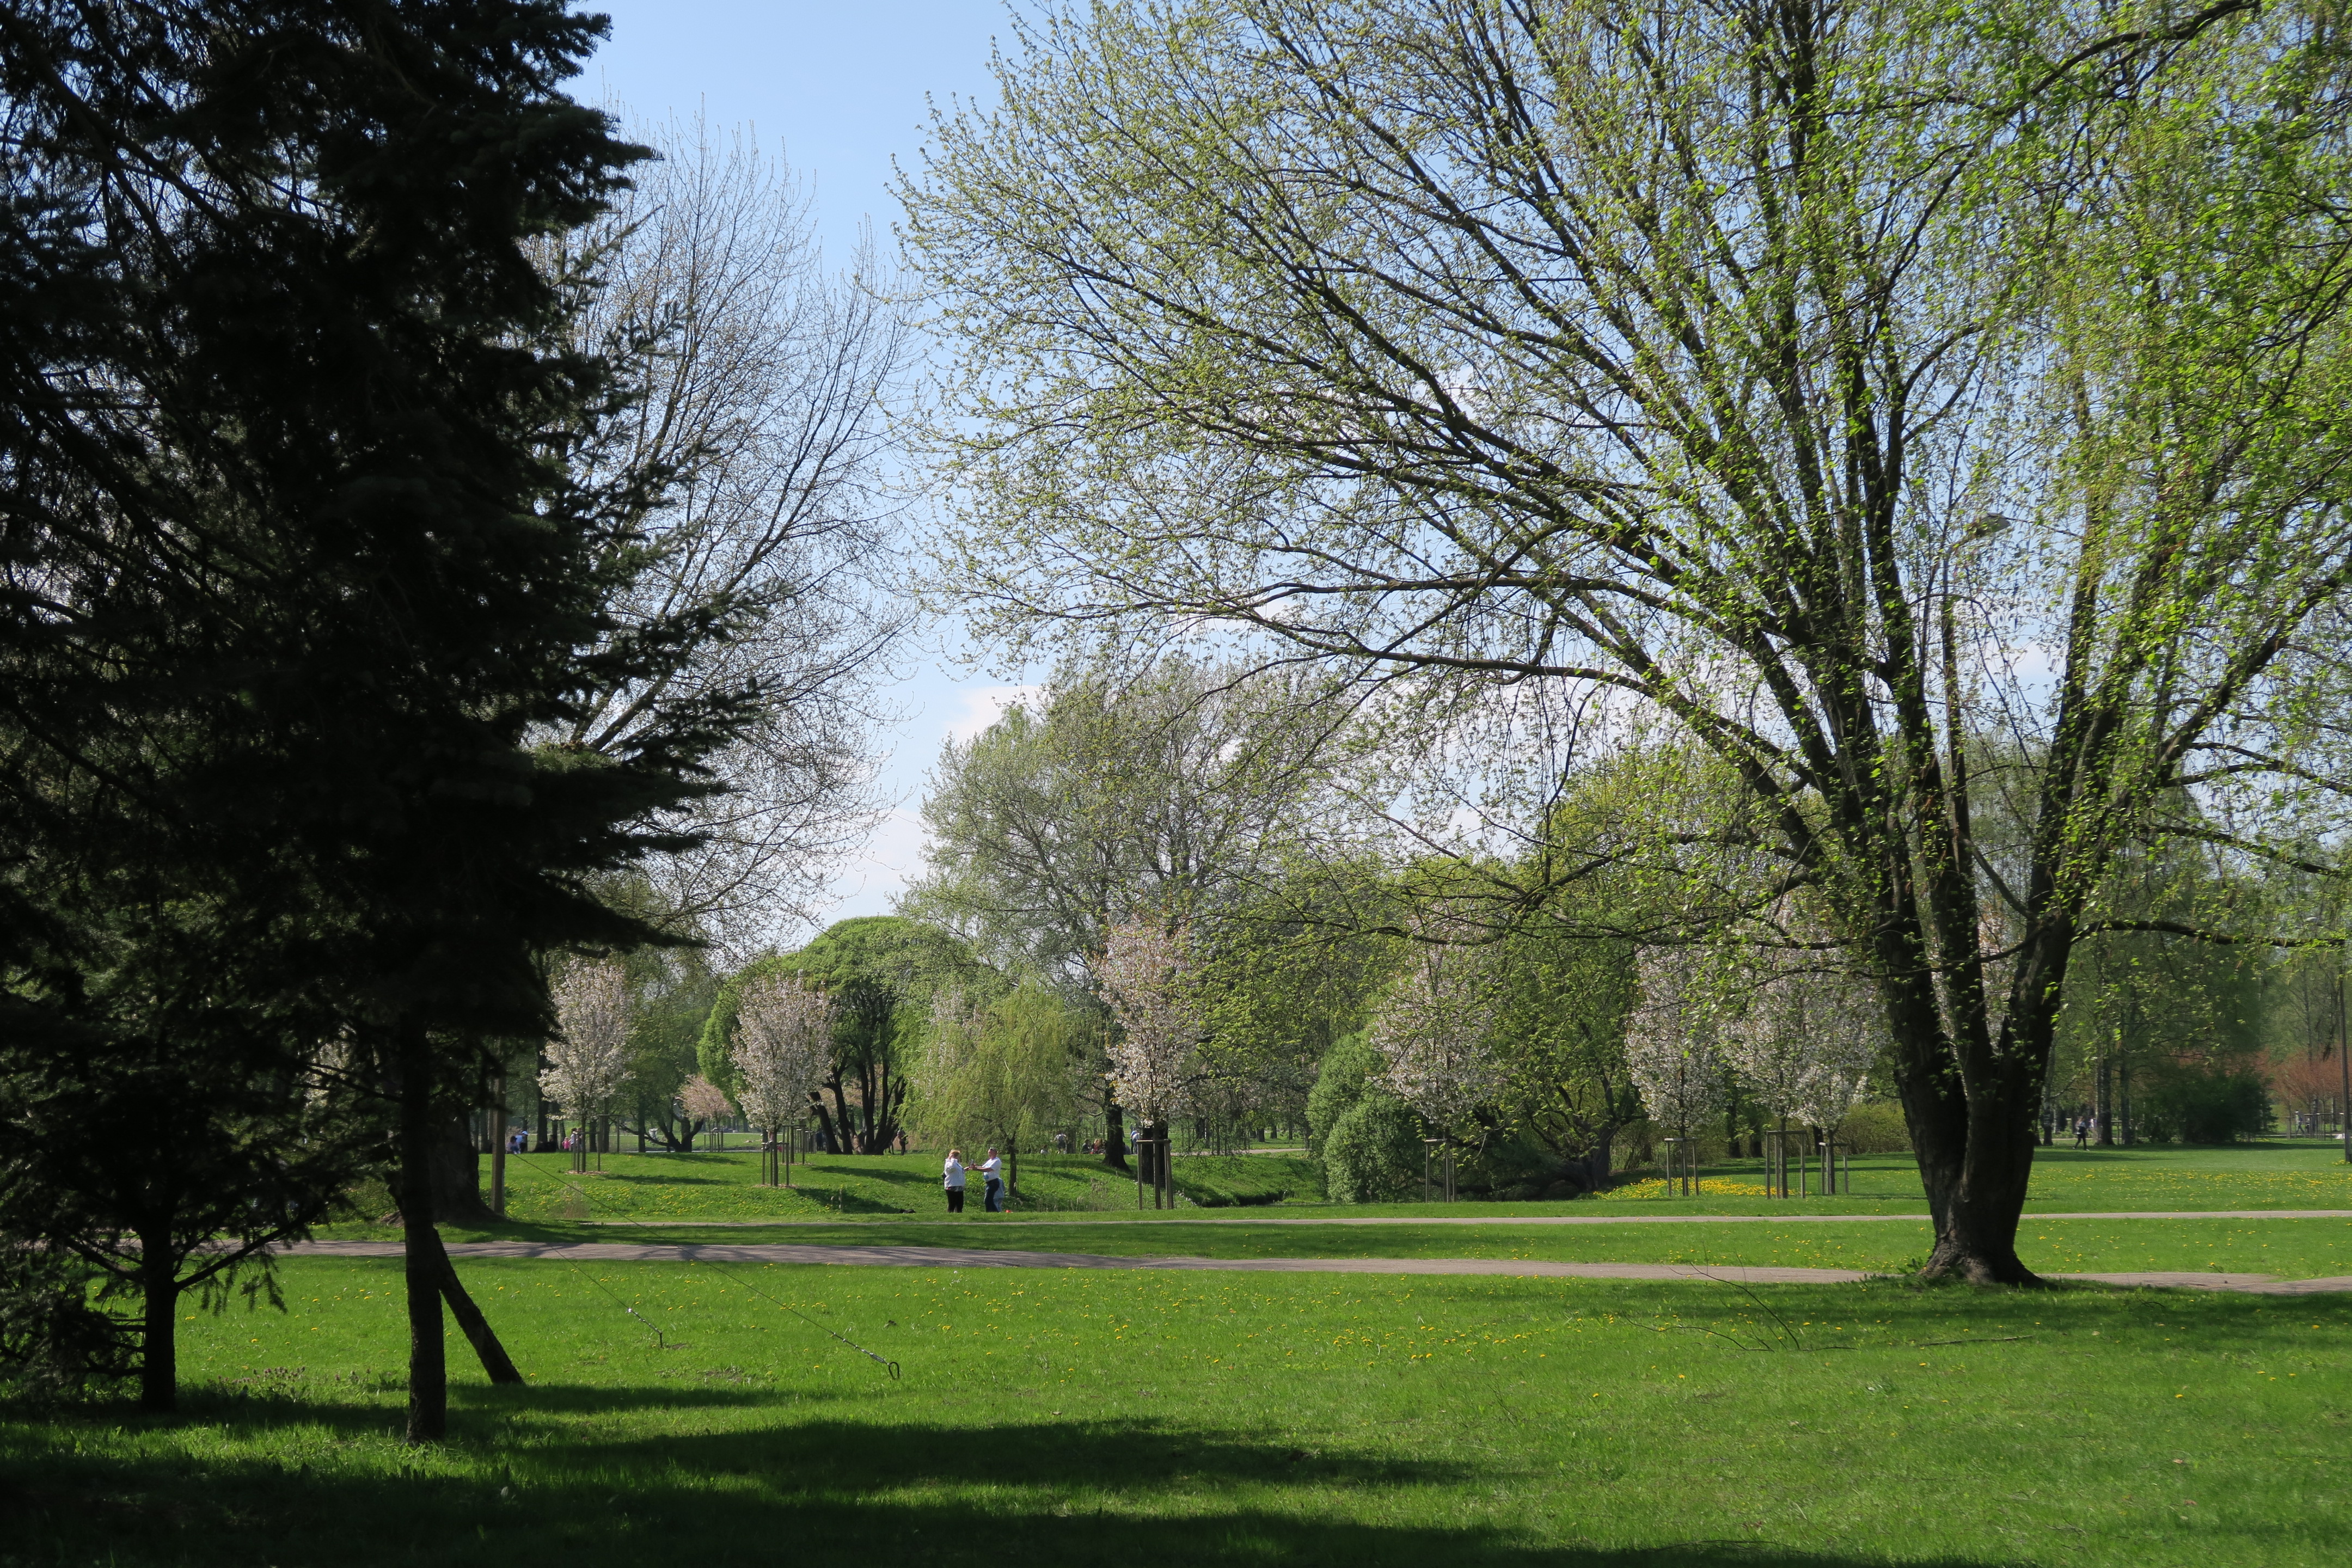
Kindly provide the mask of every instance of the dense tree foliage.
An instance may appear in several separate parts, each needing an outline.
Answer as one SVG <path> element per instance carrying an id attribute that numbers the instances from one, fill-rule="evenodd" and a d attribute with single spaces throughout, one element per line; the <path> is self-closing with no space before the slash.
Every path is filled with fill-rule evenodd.
<path id="1" fill-rule="evenodd" d="M 941 589 L 1016 645 L 1221 628 L 1278 658 L 1370 673 L 1492 728 L 1517 703 L 1572 715 L 1588 755 L 1634 745 L 1726 771 L 1738 793 L 1690 832 L 1757 863 L 1761 902 L 1801 886 L 1876 990 L 1937 1231 L 1932 1270 L 2021 1282 L 2013 1240 L 2072 957 L 2086 937 L 2154 923 L 2115 897 L 2117 856 L 2175 840 L 2332 882 L 2345 795 L 2343 615 L 2352 574 L 2344 488 L 2347 60 L 2333 0 L 2271 7 L 2006 6 L 1964 15 L 1908 0 L 1767 0 L 1712 11 L 1426 0 L 1105 3 L 1026 26 L 1003 58 L 1002 107 L 945 114 L 910 199 L 909 243 L 965 357 L 943 443 L 966 507 L 940 549 Z M 2171 921 L 2204 941 L 2331 940 L 2342 931 Z M 1969 769 L 1988 737 L 2014 753 L 1992 777 Z"/>
<path id="2" fill-rule="evenodd" d="M 12 483 L 0 526 L 0 762 L 9 893 L 0 920 L 18 1106 L 55 1106 L 89 1054 L 83 1121 L 174 1131 L 125 1141 L 120 1157 L 210 1168 L 251 1148 L 239 1236 L 299 1227 L 331 1182 L 283 1203 L 255 1166 L 274 1157 L 285 1180 L 316 1150 L 291 1112 L 300 1094 L 394 1124 L 408 1254 L 412 1439 L 437 1438 L 445 1423 L 441 1298 L 461 1296 L 435 1232 L 434 1155 L 502 1040 L 540 1037 L 549 1024 L 543 952 L 662 939 L 596 896 L 596 880 L 679 840 L 648 826 L 715 787 L 699 763 L 746 721 L 754 692 L 709 690 L 600 756 L 539 743 L 570 720 L 582 689 L 644 667 L 657 647 L 603 640 L 607 607 L 643 560 L 623 545 L 655 475 L 613 489 L 583 482 L 571 459 L 630 392 L 563 341 L 586 280 L 543 272 L 534 244 L 592 217 L 638 154 L 560 89 L 603 26 L 544 0 L 380 5 L 247 3 L 97 8 L 26 2 L 0 9 L 0 96 L 11 194 L 0 251 L 13 330 L 0 368 L 0 441 Z M 9 1224 L 128 1259 L 141 1224 L 49 1162 L 66 1151 L 21 1122 L 8 1137 Z M 146 1398 L 170 1403 L 172 1294 L 188 1278 L 147 1280 Z M 138 1096 L 164 1090 L 177 1071 L 192 1116 L 96 1097 L 111 1082 Z"/>

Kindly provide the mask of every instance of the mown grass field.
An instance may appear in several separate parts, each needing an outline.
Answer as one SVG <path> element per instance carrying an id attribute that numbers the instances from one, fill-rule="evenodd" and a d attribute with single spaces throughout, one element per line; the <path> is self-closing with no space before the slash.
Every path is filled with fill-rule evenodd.
<path id="1" fill-rule="evenodd" d="M 614 1220 L 695 1223 L 944 1217 L 936 1156 L 819 1156 L 796 1167 L 792 1190 L 761 1188 L 756 1153 L 730 1151 L 690 1154 L 607 1154 L 603 1171 L 574 1179 L 562 1156 L 535 1155 L 509 1163 L 509 1214 L 519 1224 L 561 1226 Z M 1853 1194 L 1780 1200 L 1753 1195 L 1760 1176 L 1754 1169 L 1734 1166 L 1707 1173 L 1703 1194 L 1688 1197 L 1659 1192 L 1657 1184 L 1633 1184 L 1601 1198 L 1558 1202 L 1348 1205 L 1324 1203 L 1313 1163 L 1295 1155 L 1255 1154 L 1178 1160 L 1178 1180 L 1202 1215 L 1260 1218 L 1305 1211 L 1335 1217 L 1525 1217 L 1539 1215 L 1925 1214 L 1916 1168 L 1907 1154 L 1855 1160 Z M 2137 1212 L 2231 1209 L 2352 1209 L 2352 1173 L 2336 1146 L 2315 1142 L 2279 1142 L 2228 1147 L 2043 1151 L 2036 1164 L 2029 1213 Z M 1165 1221 L 1170 1215 L 1136 1206 L 1136 1187 L 1093 1159 L 1032 1155 L 1022 1162 L 1021 1219 L 1085 1224 Z M 358 1225 L 331 1234 L 367 1235 Z"/>
<path id="2" fill-rule="evenodd" d="M 574 1178 L 559 1160 L 539 1155 L 509 1163 L 509 1223 L 482 1230 L 451 1228 L 452 1238 L 958 1246 L 1106 1254 L 1253 1258 L 1448 1257 L 1899 1270 L 1925 1255 L 1929 1240 L 1923 1203 L 1867 1196 L 1918 1179 L 1906 1155 L 1855 1163 L 1856 1196 L 1781 1202 L 1712 1192 L 1694 1197 L 1619 1196 L 1568 1203 L 1341 1205 L 1287 1196 L 1311 1185 L 1313 1166 L 1297 1156 L 1258 1155 L 1179 1161 L 1182 1180 L 1209 1196 L 1246 1196 L 1251 1204 L 1162 1211 L 1074 1206 L 1109 1189 L 1132 1205 L 1133 1185 L 1110 1180 L 1093 1160 L 1034 1158 L 1024 1163 L 1024 1188 L 1055 1208 L 1020 1205 L 1008 1215 L 945 1215 L 930 1156 L 821 1158 L 798 1167 L 794 1190 L 760 1188 L 755 1154 L 607 1155 L 604 1173 Z M 2021 1248 L 2031 1267 L 2063 1273 L 2197 1270 L 2307 1278 L 2352 1274 L 2352 1218 L 2072 1221 L 2034 1217 L 2051 1212 L 2158 1213 L 2174 1210 L 2352 1209 L 2352 1175 L 2331 1147 L 2307 1143 L 2051 1152 L 2041 1164 Z M 1632 1222 L 1584 1226 L 1511 1223 L 1561 1217 Z M 1694 1225 L 1706 1216 L 1789 1220 L 1799 1224 Z M 382 1227 L 346 1225 L 329 1233 L 346 1237 L 387 1236 Z M 1383 1221 L 1374 1226 L 1293 1223 L 1328 1219 Z M 1841 1215 L 1882 1216 L 1840 1226 Z"/>
<path id="3" fill-rule="evenodd" d="M 939 1156 L 814 1156 L 793 1167 L 790 1188 L 761 1187 L 760 1157 L 755 1152 L 732 1150 L 683 1154 L 606 1153 L 601 1172 L 572 1173 L 566 1155 L 530 1155 L 508 1161 L 509 1215 L 521 1223 L 558 1223 L 599 1219 L 731 1221 L 933 1215 L 943 1211 Z M 1255 1154 L 1182 1159 L 1179 1177 L 1195 1206 L 1262 1206 L 1301 1196 L 1321 1203 L 1319 1174 L 1312 1162 L 1292 1155 Z M 1021 1162 L 1024 1214 L 1129 1213 L 1135 1204 L 1135 1184 L 1091 1158 L 1034 1156 Z M 977 1213 L 982 1196 L 975 1182 L 969 1201 Z M 489 1162 L 481 1160 L 486 1192 Z"/>
<path id="4" fill-rule="evenodd" d="M 297 1258 L 282 1266 L 290 1310 L 197 1314 L 184 1325 L 187 1410 L 152 1421 L 114 1408 L 0 1425 L 0 1564 L 622 1563 L 674 1557 L 946 1564 L 1150 1559 L 1176 1564 L 2340 1564 L 2352 1521 L 2352 1299 L 2270 1300 L 2177 1292 L 1920 1290 L 1890 1283 L 1760 1289 L 1559 1280 L 1087 1272 L 473 1263 L 467 1273 L 531 1380 L 524 1389 L 489 1389 L 453 1334 L 453 1441 L 421 1454 L 397 1443 L 403 1347 L 397 1263 Z M 902 1382 L 781 1309 L 780 1300 L 901 1365 Z"/>

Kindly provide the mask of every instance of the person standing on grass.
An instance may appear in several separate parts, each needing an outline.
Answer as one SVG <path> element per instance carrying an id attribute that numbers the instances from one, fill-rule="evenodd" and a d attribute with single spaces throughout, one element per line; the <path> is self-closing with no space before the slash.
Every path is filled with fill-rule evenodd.
<path id="1" fill-rule="evenodd" d="M 948 1210 L 951 1214 L 961 1214 L 963 1210 L 966 1183 L 966 1172 L 961 1161 L 960 1149 L 950 1148 L 944 1166 L 944 1184 Z"/>
<path id="2" fill-rule="evenodd" d="M 987 1158 L 978 1168 L 984 1180 L 984 1211 L 991 1213 L 1003 1213 L 1003 1184 L 1001 1177 L 1002 1164 L 997 1149 L 991 1147 L 987 1152 Z"/>

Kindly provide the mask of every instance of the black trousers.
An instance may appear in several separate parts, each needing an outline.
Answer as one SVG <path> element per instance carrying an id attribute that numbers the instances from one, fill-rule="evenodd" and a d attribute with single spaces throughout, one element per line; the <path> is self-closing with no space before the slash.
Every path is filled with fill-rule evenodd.
<path id="1" fill-rule="evenodd" d="M 963 1213 L 965 1189 L 959 1187 L 945 1189 L 949 1212 L 952 1214 Z"/>

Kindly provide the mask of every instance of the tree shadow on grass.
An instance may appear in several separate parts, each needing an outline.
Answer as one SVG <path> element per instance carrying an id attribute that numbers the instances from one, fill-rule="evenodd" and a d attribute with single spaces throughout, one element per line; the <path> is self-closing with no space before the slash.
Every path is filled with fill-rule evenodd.
<path id="1" fill-rule="evenodd" d="M 56 1444 L 0 1480 L 0 1508 L 19 1521 L 0 1562 L 46 1563 L 110 1552 L 115 1564 L 290 1563 L 491 1564 L 560 1560 L 570 1568 L 623 1568 L 691 1542 L 698 1556 L 741 1562 L 787 1546 L 793 1558 L 949 1566 L 1124 1559 L 1139 1552 L 1171 1564 L 1248 1568 L 1268 1564 L 1507 1568 L 1856 1568 L 1868 1558 L 1725 1540 L 1631 1549 L 1549 1541 L 1513 1526 L 1363 1522 L 1349 1500 L 1379 1498 L 1382 1511 L 1410 1513 L 1415 1490 L 1456 1487 L 1472 1474 L 1447 1461 L 1304 1449 L 1243 1433 L 1205 1433 L 1135 1419 L 971 1426 L 823 1419 L 728 1433 L 632 1435 L 614 1390 L 530 1390 L 531 1399 L 570 1395 L 616 1419 L 555 1447 L 464 1436 L 446 1452 L 374 1470 L 337 1455 L 313 1466 L 257 1456 L 190 1469 L 184 1462 L 143 1465 Z M 1582 1512 L 1577 1494 L 1559 1493 L 1545 1509 L 1551 1531 L 1573 1539 Z M 1442 1489 L 1428 1500 L 1431 1516 L 1456 1512 L 1462 1494 Z M 1964 1559 L 1912 1558 L 1918 1568 L 1962 1568 Z M 1293 1509 L 1267 1490 L 1290 1486 L 1304 1493 Z"/>

